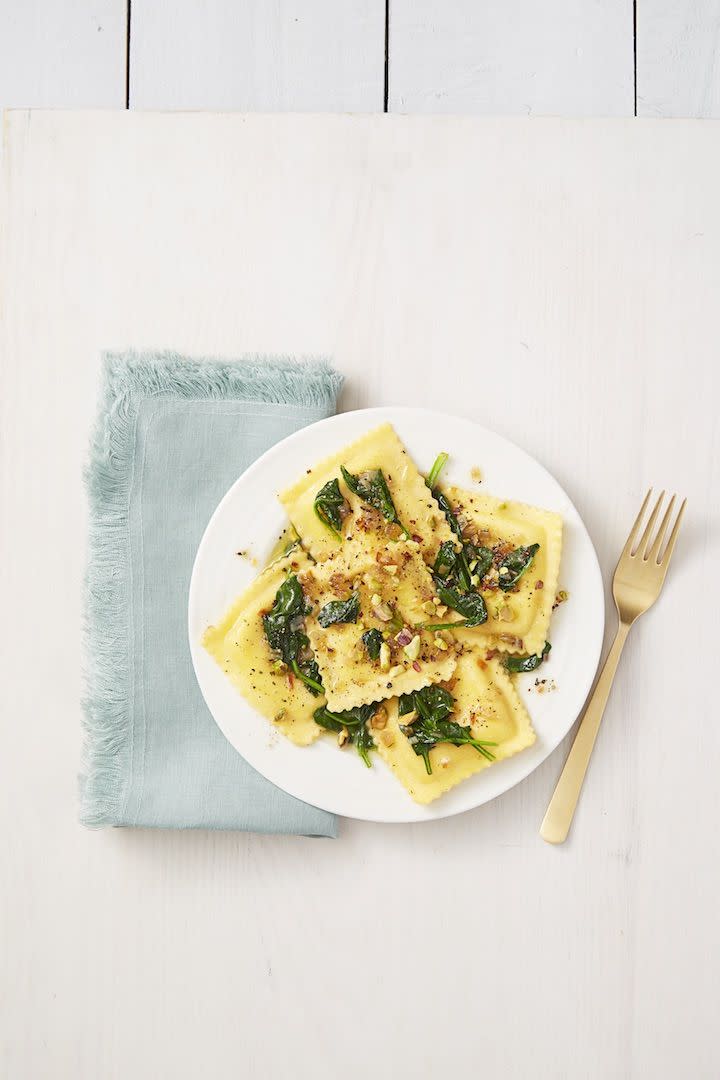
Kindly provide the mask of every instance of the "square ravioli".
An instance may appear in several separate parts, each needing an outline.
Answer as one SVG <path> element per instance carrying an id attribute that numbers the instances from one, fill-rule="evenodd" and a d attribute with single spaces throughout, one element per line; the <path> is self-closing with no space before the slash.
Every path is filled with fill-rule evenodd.
<path id="1" fill-rule="evenodd" d="M 536 544 L 540 545 L 530 565 L 510 591 L 504 591 L 500 586 L 500 577 L 496 566 L 492 566 L 478 586 L 485 600 L 488 612 L 488 621 L 476 627 L 457 631 L 458 638 L 465 644 L 481 644 L 514 653 L 541 653 L 547 636 L 552 609 L 556 596 L 562 547 L 562 518 L 558 514 L 521 503 L 449 487 L 443 489 L 463 529 L 463 539 L 496 551 L 495 563 L 505 551 Z"/>
<path id="2" fill-rule="evenodd" d="M 305 547 L 316 560 L 321 561 L 336 553 L 348 536 L 364 535 L 367 544 L 382 546 L 386 540 L 402 535 L 402 529 L 349 489 L 341 470 L 342 465 L 352 476 L 362 477 L 381 469 L 400 524 L 420 545 L 426 562 L 433 563 L 441 542 L 453 538 L 449 527 L 419 472 L 392 426 L 386 422 L 309 470 L 297 483 L 280 494 L 279 498 Z M 315 504 L 317 495 L 335 482 L 334 501 L 330 499 L 330 515 L 337 528 L 319 516 Z"/>
<path id="3" fill-rule="evenodd" d="M 313 695 L 308 687 L 290 673 L 271 651 L 263 626 L 263 616 L 272 609 L 278 590 L 290 575 L 297 575 L 312 564 L 304 552 L 297 550 L 286 557 L 278 560 L 265 569 L 236 601 L 218 624 L 207 628 L 202 639 L 202 644 L 249 703 L 295 744 L 302 747 L 310 744 L 322 731 L 313 718 L 313 713 L 325 700 L 321 694 Z"/>
<path id="4" fill-rule="evenodd" d="M 380 550 L 369 549 L 357 540 L 346 541 L 334 557 L 307 568 L 298 577 L 313 610 L 307 619 L 307 631 L 322 679 L 329 709 L 337 712 L 404 693 L 450 677 L 455 666 L 454 642 L 417 626 L 428 620 L 433 609 L 433 580 L 423 560 L 420 545 L 411 540 L 387 541 Z"/>
<path id="5" fill-rule="evenodd" d="M 486 749 L 496 761 L 508 758 L 533 744 L 536 739 L 529 716 L 511 680 L 498 661 L 486 661 L 474 650 L 468 650 L 459 656 L 453 677 L 442 685 L 454 697 L 454 707 L 449 719 L 468 729 L 472 737 L 487 744 Z M 428 774 L 423 757 L 414 750 L 409 738 L 401 729 L 413 715 L 399 716 L 399 699 L 395 698 L 386 705 L 387 721 L 383 730 L 372 729 L 372 734 L 379 754 L 415 801 L 422 804 L 430 803 L 465 779 L 489 767 L 494 762 L 470 745 L 455 745 L 441 742 L 428 751 L 431 774 Z"/>

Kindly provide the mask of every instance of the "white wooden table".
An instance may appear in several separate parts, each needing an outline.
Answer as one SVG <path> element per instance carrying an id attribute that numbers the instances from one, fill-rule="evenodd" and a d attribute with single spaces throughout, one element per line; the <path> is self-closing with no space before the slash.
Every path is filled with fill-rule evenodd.
<path id="1" fill-rule="evenodd" d="M 439 112 L 496 115 L 564 115 L 685 117 L 720 116 L 720 0 L 555 0 L 547 5 L 528 0 L 354 0 L 170 0 L 6 0 L 0 6 L 0 107 L 103 107 L 149 109 L 230 109 L 261 111 Z"/>
<path id="2" fill-rule="evenodd" d="M 3 927 L 0 1074 L 10 1080 L 191 1080 L 485 1077 L 489 1080 L 710 1080 L 720 1073 L 716 1034 L 720 844 L 716 822 L 720 736 L 709 696 L 718 631 L 718 342 L 720 338 L 720 126 L 514 121 L 513 131 L 489 121 L 312 120 L 16 113 L 6 120 L 9 209 L 3 236 L 1 358 L 0 709 L 0 907 Z M 85 508 L 80 476 L 96 394 L 98 350 L 121 345 L 173 346 L 192 352 L 233 354 L 246 349 L 330 352 L 349 379 L 341 406 L 427 401 L 494 426 L 544 460 L 566 487 L 589 525 L 607 579 L 646 483 L 664 483 L 690 496 L 690 511 L 662 602 L 637 628 L 626 652 L 568 846 L 544 846 L 536 832 L 562 762 L 563 750 L 504 798 L 462 818 L 414 828 L 345 823 L 338 842 L 228 834 L 82 830 L 75 822 L 75 776 L 79 760 L 80 637 Z M 385 5 L 338 2 L 201 5 L 133 0 L 130 30 L 130 106 L 383 111 Z M 607 0 L 580 16 L 574 5 L 470 5 L 390 0 L 388 110 L 634 115 L 633 5 Z M 127 13 L 124 3 L 47 5 L 38 1 L 0 11 L 0 103 L 124 107 Z M 637 113 L 654 116 L 718 114 L 717 3 L 639 3 L 637 13 Z M 486 406 L 488 358 L 511 362 L 520 381 L 542 374 L 544 389 L 495 412 Z M 283 208 L 286 181 L 270 148 L 281 145 L 294 168 L 304 215 Z M 263 263 L 268 230 L 284 240 L 283 259 Z M 243 238 L 245 258 L 225 261 L 227 233 Z M 301 256 L 311 238 L 320 248 L 307 266 Z"/>

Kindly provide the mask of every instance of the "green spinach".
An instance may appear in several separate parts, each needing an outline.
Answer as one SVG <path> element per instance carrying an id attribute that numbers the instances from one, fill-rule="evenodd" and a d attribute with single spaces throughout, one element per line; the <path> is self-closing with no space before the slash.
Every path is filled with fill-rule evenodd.
<path id="1" fill-rule="evenodd" d="M 531 672 L 537 669 L 546 658 L 551 650 L 551 644 L 546 641 L 541 653 L 537 654 L 522 656 L 517 656 L 505 654 L 503 658 L 503 664 L 507 671 L 511 673 L 518 673 Z"/>
<path id="2" fill-rule="evenodd" d="M 269 646 L 290 669 L 306 686 L 314 697 L 323 692 L 322 682 L 316 661 L 313 656 L 308 657 L 309 640 L 301 628 L 302 621 L 309 610 L 300 583 L 295 574 L 290 574 L 278 589 L 272 609 L 262 616 L 263 627 Z"/>
<path id="3" fill-rule="evenodd" d="M 449 455 L 442 451 L 436 458 L 430 471 L 426 478 L 425 482 L 428 488 L 432 491 L 436 485 L 440 474 L 449 459 Z"/>
<path id="4" fill-rule="evenodd" d="M 342 539 L 341 532 L 343 519 L 348 509 L 347 503 L 339 488 L 339 480 L 335 478 L 324 485 L 318 492 L 314 501 L 314 510 L 317 517 L 338 539 Z"/>
<path id="5" fill-rule="evenodd" d="M 400 725 L 402 733 L 406 736 L 416 755 L 422 756 L 428 776 L 432 774 L 432 767 L 429 756 L 431 750 L 440 743 L 448 743 L 456 746 L 470 745 L 489 761 L 496 760 L 489 748 L 498 743 L 474 739 L 470 729 L 448 719 L 454 709 L 455 703 L 451 694 L 439 686 L 430 686 L 411 694 L 401 696 L 398 709 L 399 716 L 407 715 L 413 711 L 417 713 L 417 718 L 412 724 Z"/>
<path id="6" fill-rule="evenodd" d="M 361 639 L 370 660 L 379 660 L 380 650 L 384 640 L 383 634 L 377 629 L 373 628 L 363 633 Z"/>
<path id="7" fill-rule="evenodd" d="M 346 600 L 332 601 L 324 605 L 318 613 L 317 618 L 320 625 L 324 628 L 334 624 L 356 622 L 360 611 L 360 600 L 359 593 L 354 591 Z"/>
<path id="8" fill-rule="evenodd" d="M 528 546 L 516 548 L 503 558 L 499 565 L 499 586 L 504 592 L 512 589 L 531 564 L 535 555 L 539 549 L 540 545 L 536 543 Z M 503 569 L 507 571 L 504 575 Z"/>
<path id="9" fill-rule="evenodd" d="M 385 519 L 397 525 L 407 539 L 411 538 L 411 534 L 399 520 L 394 503 L 382 470 L 378 468 L 360 476 L 353 475 L 342 465 L 341 471 L 346 484 L 350 490 L 364 502 L 380 512 Z"/>
<path id="10" fill-rule="evenodd" d="M 325 706 L 316 709 L 313 715 L 317 724 L 328 731 L 339 732 L 345 728 L 348 732 L 348 739 L 354 746 L 367 767 L 371 766 L 369 754 L 374 748 L 374 743 L 367 725 L 374 715 L 378 708 L 378 702 L 366 705 L 358 706 L 352 709 L 337 713 L 331 711 Z"/>
<path id="11" fill-rule="evenodd" d="M 464 616 L 462 620 L 443 623 L 421 623 L 419 628 L 427 630 L 451 629 L 464 627 L 471 628 L 478 626 L 487 621 L 488 615 L 485 601 L 481 594 L 473 591 L 464 591 L 446 584 L 441 578 L 433 577 L 437 595 L 443 604 Z"/>

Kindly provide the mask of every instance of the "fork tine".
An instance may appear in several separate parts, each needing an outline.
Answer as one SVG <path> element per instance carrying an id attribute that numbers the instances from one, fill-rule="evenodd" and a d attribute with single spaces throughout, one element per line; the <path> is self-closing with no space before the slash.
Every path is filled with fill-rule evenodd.
<path id="1" fill-rule="evenodd" d="M 663 566 L 666 571 L 675 545 L 680 525 L 686 507 L 687 499 L 684 498 L 679 510 L 671 533 L 664 551 L 661 556 L 658 556 L 658 563 Z"/>
<path id="2" fill-rule="evenodd" d="M 670 518 L 674 507 L 676 496 L 673 494 L 661 522 L 651 546 L 645 558 L 649 561 L 656 559 L 665 535 Z"/>
<path id="3" fill-rule="evenodd" d="M 634 541 L 642 521 L 650 498 L 652 494 L 652 488 L 650 488 L 647 493 L 644 499 L 638 515 L 634 523 L 622 553 L 623 556 L 631 554 Z"/>
<path id="4" fill-rule="evenodd" d="M 647 556 L 647 551 L 649 547 L 650 538 L 652 534 L 655 522 L 663 501 L 665 493 L 664 489 L 660 494 L 647 522 L 646 526 L 636 548 L 635 554 L 639 555 L 644 558 Z"/>

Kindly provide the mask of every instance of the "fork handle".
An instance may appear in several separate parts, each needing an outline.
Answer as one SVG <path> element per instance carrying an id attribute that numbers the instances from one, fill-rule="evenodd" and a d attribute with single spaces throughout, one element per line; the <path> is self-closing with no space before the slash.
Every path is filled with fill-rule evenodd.
<path id="1" fill-rule="evenodd" d="M 540 836 L 549 843 L 560 844 L 567 838 L 591 755 L 616 671 L 619 659 L 630 628 L 628 624 L 621 622 L 614 640 L 584 714 L 566 762 L 541 825 Z"/>

